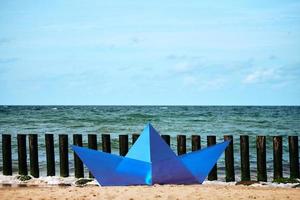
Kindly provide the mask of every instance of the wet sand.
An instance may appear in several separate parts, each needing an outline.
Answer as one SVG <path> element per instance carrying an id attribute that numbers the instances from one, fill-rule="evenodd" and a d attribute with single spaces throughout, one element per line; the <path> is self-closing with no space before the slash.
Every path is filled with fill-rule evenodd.
<path id="1" fill-rule="evenodd" d="M 232 185 L 191 185 L 187 186 L 181 185 L 156 185 L 152 186 L 141 186 L 119 187 L 109 187 L 87 186 L 83 187 L 69 186 L 61 187 L 63 186 L 22 187 L 0 187 L 0 200 L 12 200 L 16 199 L 21 200 L 73 200 L 96 200 L 103 199 L 112 200 L 116 199 L 125 200 L 150 199 L 181 200 L 187 199 L 192 200 L 205 200 L 215 200 L 217 199 L 228 200 L 258 199 L 270 200 L 281 199 L 300 199 L 300 188 L 285 188 L 244 186 L 240 185 L 236 186 Z"/>

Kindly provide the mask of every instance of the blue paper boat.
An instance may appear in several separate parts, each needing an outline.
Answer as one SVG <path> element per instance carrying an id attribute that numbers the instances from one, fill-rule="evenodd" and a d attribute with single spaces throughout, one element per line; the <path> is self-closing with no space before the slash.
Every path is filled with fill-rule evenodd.
<path id="1" fill-rule="evenodd" d="M 168 184 L 194 184 L 203 182 L 217 161 L 228 145 L 230 141 L 226 141 L 206 148 L 179 156 L 177 156 L 165 142 L 151 124 L 147 124 L 144 130 L 125 157 L 115 155 L 86 148 L 77 146 L 72 146 L 72 148 L 96 179 L 101 186 L 116 186 L 139 185 Z"/>

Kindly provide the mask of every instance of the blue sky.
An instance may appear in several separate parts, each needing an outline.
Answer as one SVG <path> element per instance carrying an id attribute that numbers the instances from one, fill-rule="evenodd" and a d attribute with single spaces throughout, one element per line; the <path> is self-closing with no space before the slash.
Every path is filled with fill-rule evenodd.
<path id="1" fill-rule="evenodd" d="M 0 0 L 0 104 L 17 104 L 112 105 L 145 105 L 162 104 L 175 105 L 300 105 L 300 1 L 264 1 L 260 0 L 242 1 L 144 1 L 138 0 L 98 1 L 14 1 Z"/>

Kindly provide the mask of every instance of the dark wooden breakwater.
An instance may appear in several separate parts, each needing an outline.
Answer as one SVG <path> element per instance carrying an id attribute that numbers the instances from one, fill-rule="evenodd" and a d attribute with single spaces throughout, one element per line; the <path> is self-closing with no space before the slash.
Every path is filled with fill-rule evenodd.
<path id="1" fill-rule="evenodd" d="M 17 135 L 18 155 L 18 173 L 21 175 L 28 175 L 27 156 L 27 148 L 26 146 L 28 138 L 29 150 L 29 173 L 34 177 L 39 177 L 39 151 L 45 151 L 46 155 L 47 171 L 47 176 L 56 176 L 55 163 L 54 134 L 39 135 L 35 134 L 24 135 L 24 134 Z M 257 178 L 258 181 L 267 181 L 267 175 L 266 158 L 267 154 L 266 147 L 267 140 L 266 136 L 256 136 Z M 70 138 L 65 134 L 58 135 L 60 177 L 69 177 L 69 160 Z M 283 136 L 274 136 L 272 141 L 273 153 L 273 179 L 278 179 L 283 177 Z M 240 159 L 241 181 L 250 181 L 249 139 L 248 135 L 241 135 L 239 139 L 240 147 Z M 290 178 L 300 178 L 299 173 L 299 151 L 298 136 L 287 136 L 288 140 L 289 156 Z M 235 141 L 231 135 L 225 135 L 223 140 L 231 140 L 230 144 L 225 151 L 225 180 L 228 182 L 235 181 L 234 145 Z M 12 160 L 11 135 L 7 134 L 2 134 L 2 145 L 3 175 L 12 175 Z M 119 135 L 119 154 L 124 157 L 128 151 L 129 145 L 129 139 L 128 135 Z M 187 139 L 185 135 L 177 135 L 177 154 L 180 155 L 187 153 Z M 74 161 L 75 177 L 78 178 L 84 177 L 84 169 L 83 164 L 79 158 L 74 153 Z M 101 139 L 102 151 L 111 153 L 111 141 L 110 134 L 101 134 Z M 201 148 L 201 135 L 191 135 L 191 148 L 193 152 Z M 91 149 L 97 149 L 98 139 L 96 134 L 89 134 L 87 147 Z M 74 134 L 72 139 L 74 145 L 83 146 L 82 138 L 82 134 Z M 217 163 L 208 176 L 208 180 L 218 180 Z M 216 136 L 207 136 L 207 147 L 216 144 Z M 39 149 L 38 141 L 38 137 L 45 137 L 45 149 Z M 162 135 L 162 137 L 169 146 L 170 144 L 170 135 Z M 132 144 L 136 141 L 139 136 L 138 134 L 132 134 Z M 89 176 L 92 177 L 91 173 Z"/>

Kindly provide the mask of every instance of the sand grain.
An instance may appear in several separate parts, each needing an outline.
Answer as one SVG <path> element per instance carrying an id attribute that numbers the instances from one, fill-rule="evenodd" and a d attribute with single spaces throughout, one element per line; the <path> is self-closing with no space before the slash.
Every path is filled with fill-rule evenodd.
<path id="1" fill-rule="evenodd" d="M 127 200 L 150 199 L 179 200 L 189 199 L 192 200 L 214 200 L 218 199 L 227 200 L 240 199 L 238 200 L 251 199 L 255 199 L 274 200 L 279 199 L 300 200 L 300 188 L 283 188 L 261 187 L 242 186 L 218 185 L 196 185 L 186 186 L 180 185 L 176 186 L 172 185 L 156 185 L 154 186 L 141 186 L 119 187 L 101 187 L 95 186 L 77 187 L 73 186 L 67 187 L 60 187 L 56 186 L 46 187 L 4 187 L 0 188 L 0 200 L 12 200 L 16 199 L 29 200 L 94 200 L 104 199 L 109 200 Z"/>

